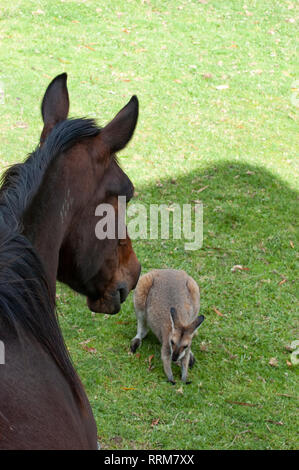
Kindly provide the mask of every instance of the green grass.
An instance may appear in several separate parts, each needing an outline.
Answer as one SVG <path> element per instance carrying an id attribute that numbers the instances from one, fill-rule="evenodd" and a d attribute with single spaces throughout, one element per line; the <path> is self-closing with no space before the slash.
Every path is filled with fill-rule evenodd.
<path id="1" fill-rule="evenodd" d="M 11 2 L 2 0 L 0 10 L 1 79 L 6 101 L 0 107 L 0 167 L 22 160 L 37 144 L 41 125 L 39 104 L 49 80 L 62 71 L 68 72 L 72 116 L 96 116 L 103 125 L 136 93 L 140 100 L 140 118 L 133 141 L 120 156 L 120 161 L 136 186 L 137 202 L 167 204 L 202 200 L 204 207 L 204 246 L 196 252 L 184 252 L 184 240 L 135 240 L 134 247 L 145 272 L 153 268 L 171 267 L 185 270 L 197 280 L 201 288 L 201 310 L 206 318 L 192 346 L 197 361 L 189 376 L 193 384 L 182 387 L 179 379 L 174 387 L 166 383 L 160 358 L 160 345 L 151 333 L 145 340 L 137 356 L 129 355 L 130 340 L 135 335 L 136 325 L 131 294 L 116 317 L 93 315 L 86 308 L 85 299 L 58 284 L 58 311 L 66 342 L 90 398 L 103 448 L 146 449 L 293 449 L 298 447 L 296 412 L 298 408 L 298 368 L 289 366 L 290 354 L 285 347 L 298 337 L 296 278 L 298 270 L 298 192 L 298 108 L 292 103 L 293 83 L 299 78 L 298 55 L 298 6 L 295 1 L 269 0 L 243 2 L 231 0 L 181 1 L 159 0 L 97 2 L 93 1 Z M 231 267 L 238 264 L 248 267 L 248 271 L 232 272 Z M 272 357 L 277 358 L 277 368 L 268 364 Z M 153 369 L 149 370 L 149 358 L 152 354 Z M 214 306 L 224 315 L 216 315 Z"/>

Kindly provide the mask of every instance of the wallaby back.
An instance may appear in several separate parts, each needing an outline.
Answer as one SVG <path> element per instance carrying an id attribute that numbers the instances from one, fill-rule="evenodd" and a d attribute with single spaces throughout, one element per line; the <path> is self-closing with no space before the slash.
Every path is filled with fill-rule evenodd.
<path id="1" fill-rule="evenodd" d="M 147 324 L 161 342 L 171 333 L 172 325 L 170 314 L 170 309 L 175 308 L 177 315 L 177 322 L 184 326 L 189 325 L 197 316 L 200 304 L 200 295 L 198 286 L 192 277 L 182 270 L 164 269 L 166 270 L 154 270 L 141 277 L 135 290 L 134 299 L 135 309 L 141 310 L 145 311 Z"/>
<path id="2" fill-rule="evenodd" d="M 200 304 L 200 295 L 198 285 L 186 272 L 179 270 L 165 269 L 167 270 L 153 270 L 141 277 L 135 290 L 134 303 L 137 320 L 137 333 L 131 342 L 131 350 L 133 354 L 140 345 L 142 340 L 147 334 L 149 327 L 162 343 L 161 356 L 165 373 L 169 382 L 175 384 L 171 364 L 175 362 L 181 365 L 181 380 L 187 384 L 188 368 L 193 366 L 195 359 L 191 350 L 192 337 L 204 319 L 203 315 L 198 316 Z"/>

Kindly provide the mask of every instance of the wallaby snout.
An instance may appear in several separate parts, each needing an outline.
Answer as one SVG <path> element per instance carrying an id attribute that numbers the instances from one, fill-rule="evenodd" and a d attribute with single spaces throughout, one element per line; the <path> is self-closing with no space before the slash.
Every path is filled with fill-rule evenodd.
<path id="1" fill-rule="evenodd" d="M 192 340 L 195 332 L 204 320 L 204 315 L 197 316 L 200 305 L 200 294 L 198 286 L 194 280 L 183 271 L 170 270 L 154 270 L 142 276 L 139 280 L 134 295 L 134 303 L 137 320 L 137 333 L 131 343 L 131 351 L 135 352 L 150 328 L 162 344 L 161 356 L 165 373 L 170 383 L 175 383 L 171 367 L 172 362 L 178 363 L 181 367 L 181 380 L 186 382 L 189 367 L 194 365 L 195 359 L 191 349 Z"/>
<path id="2" fill-rule="evenodd" d="M 177 361 L 179 357 L 179 352 L 175 351 L 177 352 L 173 352 L 172 355 L 172 360 L 173 362 L 177 362 Z"/>

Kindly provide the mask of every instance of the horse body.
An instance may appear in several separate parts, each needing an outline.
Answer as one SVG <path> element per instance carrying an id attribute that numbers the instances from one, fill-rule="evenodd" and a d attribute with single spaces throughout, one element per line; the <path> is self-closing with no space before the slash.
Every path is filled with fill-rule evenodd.
<path id="1" fill-rule="evenodd" d="M 24 236 L 13 232 L 7 226 L 1 226 L 0 235 L 0 328 L 1 341 L 5 344 L 5 364 L 0 366 L 0 449 L 52 449 L 75 448 L 82 449 L 97 448 L 96 426 L 89 403 L 80 380 L 73 367 L 63 341 L 54 310 L 55 305 L 52 293 L 49 288 L 42 264 L 34 248 Z"/>
<path id="2" fill-rule="evenodd" d="M 19 332 L 22 336 L 21 344 L 13 335 L 4 335 L 7 361 L 0 374 L 1 380 L 0 398 L 1 402 L 0 421 L 0 449 L 97 449 L 97 429 L 89 403 L 82 386 L 78 385 L 82 403 L 80 407 L 66 378 L 52 358 L 36 340 L 35 340 L 23 330 Z"/>
<path id="3" fill-rule="evenodd" d="M 0 449 L 97 449 L 96 424 L 82 384 L 72 364 L 62 337 L 55 310 L 56 277 L 87 297 L 87 304 L 94 311 L 113 314 L 118 312 L 129 291 L 136 285 L 140 272 L 140 266 L 128 237 L 120 244 L 117 236 L 112 240 L 96 240 L 94 208 L 102 202 L 108 202 L 116 207 L 117 195 L 125 195 L 128 201 L 133 194 L 133 185 L 118 165 L 114 153 L 124 147 L 131 137 L 137 121 L 138 101 L 134 97 L 106 127 L 99 129 L 92 120 L 67 120 L 69 102 L 66 84 L 66 74 L 62 74 L 52 81 L 45 94 L 42 105 L 44 124 L 40 146 L 23 164 L 16 165 L 6 172 L 0 192 L 0 339 L 5 345 L 5 364 L 0 366 Z"/>

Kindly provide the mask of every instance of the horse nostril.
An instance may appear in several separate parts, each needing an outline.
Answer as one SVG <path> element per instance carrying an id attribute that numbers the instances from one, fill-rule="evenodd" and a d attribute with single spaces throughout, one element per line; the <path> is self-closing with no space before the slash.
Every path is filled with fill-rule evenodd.
<path id="1" fill-rule="evenodd" d="M 128 290 L 126 286 L 121 286 L 123 287 L 119 287 L 118 289 L 120 296 L 120 301 L 121 303 L 125 301 L 128 294 Z"/>

